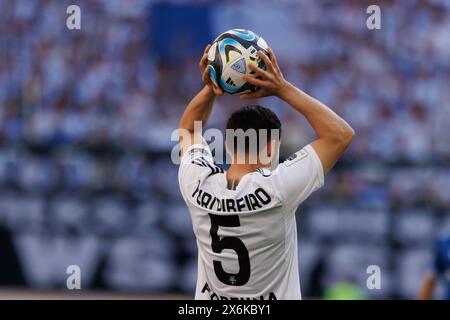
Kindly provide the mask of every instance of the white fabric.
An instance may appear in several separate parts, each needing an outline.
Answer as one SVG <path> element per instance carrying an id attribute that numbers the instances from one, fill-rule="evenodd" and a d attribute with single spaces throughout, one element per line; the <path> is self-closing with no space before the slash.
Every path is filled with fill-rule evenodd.
<path id="1" fill-rule="evenodd" d="M 288 300 L 301 298 L 298 263 L 297 235 L 295 213 L 299 205 L 314 191 L 321 187 L 324 182 L 323 170 L 320 160 L 312 147 L 308 145 L 279 166 L 274 171 L 262 170 L 248 174 L 242 178 L 236 190 L 228 190 L 227 185 L 226 172 L 215 165 L 209 147 L 205 145 L 192 145 L 182 159 L 179 171 L 180 190 L 189 209 L 198 246 L 198 275 L 195 299 L 279 299 Z"/>

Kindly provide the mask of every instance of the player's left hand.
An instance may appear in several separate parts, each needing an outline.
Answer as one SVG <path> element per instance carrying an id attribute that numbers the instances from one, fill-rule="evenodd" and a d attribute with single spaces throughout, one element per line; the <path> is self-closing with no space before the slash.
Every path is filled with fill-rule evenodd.
<path id="1" fill-rule="evenodd" d="M 288 82 L 284 78 L 279 66 L 275 55 L 272 50 L 268 48 L 269 57 L 261 51 L 258 51 L 258 55 L 264 62 L 267 68 L 267 70 L 262 69 L 253 64 L 249 64 L 249 69 L 255 72 L 261 79 L 256 78 L 255 76 L 249 75 L 244 75 L 243 77 L 246 81 L 260 88 L 257 91 L 252 93 L 248 93 L 240 95 L 240 99 L 252 99 L 270 96 L 279 96 L 282 90 L 287 87 Z"/>
<path id="2" fill-rule="evenodd" d="M 210 72 L 208 66 L 207 68 L 208 60 L 208 52 L 211 46 L 212 45 L 208 45 L 205 49 L 202 57 L 199 63 L 200 70 L 202 75 L 202 80 L 206 86 L 210 88 L 215 95 L 223 95 L 223 90 L 212 83 L 210 76 Z"/>

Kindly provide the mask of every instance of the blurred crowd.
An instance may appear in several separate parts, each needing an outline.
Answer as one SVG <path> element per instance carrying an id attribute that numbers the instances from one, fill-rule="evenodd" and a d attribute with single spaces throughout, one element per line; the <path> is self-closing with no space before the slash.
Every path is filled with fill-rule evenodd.
<path id="1" fill-rule="evenodd" d="M 170 160 L 170 153 L 175 143 L 171 137 L 186 104 L 201 86 L 197 63 L 200 52 L 178 52 L 179 61 L 167 61 L 152 44 L 151 32 L 154 9 L 162 4 L 155 0 L 122 1 L 118 0 L 79 1 L 82 12 L 82 29 L 70 31 L 65 28 L 69 1 L 32 0 L 0 0 L 0 203 L 0 225 L 16 235 L 72 233 L 79 237 L 93 235 L 113 238 L 110 250 L 117 259 L 111 258 L 104 285 L 115 288 L 192 292 L 195 281 L 195 245 L 187 212 L 182 203 L 177 184 L 177 168 Z M 265 1 L 257 15 L 249 9 L 259 5 L 257 1 L 168 1 L 173 4 L 211 6 L 213 15 L 227 17 L 240 26 L 248 19 L 254 31 L 262 35 L 274 49 L 286 78 L 333 108 L 356 129 L 357 138 L 334 173 L 329 176 L 325 189 L 317 193 L 305 206 L 299 216 L 302 283 L 305 296 L 321 295 L 327 285 L 339 280 L 351 280 L 365 287 L 366 265 L 379 264 L 386 273 L 386 286 L 380 292 L 366 292 L 373 297 L 413 297 L 429 264 L 429 249 L 441 226 L 449 225 L 450 201 L 450 76 L 450 0 L 381 1 L 382 30 L 367 30 L 366 2 L 362 1 L 283 1 Z M 259 101 L 274 108 L 283 121 L 283 155 L 287 156 L 312 139 L 312 132 L 303 119 L 279 100 Z M 210 126 L 223 128 L 226 116 L 242 103 L 231 96 L 218 99 Z M 119 268 L 130 255 L 136 255 L 129 261 L 146 261 L 138 272 L 131 266 Z M 211 19 L 212 34 L 219 34 L 227 24 L 219 19 Z M 281 15 L 284 22 L 272 26 L 268 23 Z M 27 282 L 45 286 L 46 282 L 32 282 L 33 272 Z M 172 270 L 185 270 L 174 278 Z M 146 274 L 148 282 L 135 278 Z M 234 18 L 230 13 L 239 11 L 243 13 Z M 175 43 L 182 39 L 166 39 Z"/>

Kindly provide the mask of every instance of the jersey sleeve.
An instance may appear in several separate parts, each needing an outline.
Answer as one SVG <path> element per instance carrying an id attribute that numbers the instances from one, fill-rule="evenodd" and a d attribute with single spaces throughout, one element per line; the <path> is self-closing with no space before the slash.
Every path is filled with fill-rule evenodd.
<path id="1" fill-rule="evenodd" d="M 211 151 L 205 140 L 202 144 L 194 144 L 187 150 L 181 159 L 179 171 L 179 182 L 181 191 L 183 195 L 190 185 L 218 173 L 223 173 L 224 170 L 215 165 Z"/>
<path id="2" fill-rule="evenodd" d="M 309 197 L 311 193 L 322 187 L 324 183 L 324 174 L 321 162 L 319 157 L 311 145 L 308 145 L 290 157 L 286 161 L 279 165 L 274 174 L 274 179 L 275 187 L 278 191 L 279 195 L 282 200 L 284 205 L 289 209 L 289 212 L 296 210 L 299 205 Z"/>

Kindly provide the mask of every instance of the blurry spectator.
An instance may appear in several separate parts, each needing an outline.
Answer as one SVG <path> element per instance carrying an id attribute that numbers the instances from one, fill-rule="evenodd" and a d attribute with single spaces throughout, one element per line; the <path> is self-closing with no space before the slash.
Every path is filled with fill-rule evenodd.
<path id="1" fill-rule="evenodd" d="M 166 35 L 155 16 L 154 6 L 164 1 L 152 0 L 77 0 L 82 10 L 82 30 L 70 32 L 64 28 L 68 1 L 26 0 L 0 0 L 0 239 L 6 238 L 8 253 L 14 244 L 18 252 L 8 266 L 21 265 L 28 284 L 50 287 L 63 280 L 65 273 L 54 276 L 49 261 L 56 261 L 56 270 L 74 257 L 64 248 L 90 248 L 87 257 L 80 258 L 90 273 L 90 282 L 117 289 L 144 290 L 192 290 L 195 267 L 192 230 L 188 215 L 179 205 L 177 167 L 170 162 L 171 134 L 187 101 L 201 84 L 197 68 L 198 53 L 184 46 L 191 40 L 178 37 L 163 38 L 166 48 L 180 48 L 168 58 L 161 54 L 151 34 Z M 412 270 L 406 265 L 423 259 L 439 218 L 450 211 L 450 145 L 447 137 L 450 130 L 450 2 L 446 0 L 420 1 L 379 1 L 382 11 L 382 32 L 366 30 L 365 3 L 357 0 L 330 1 L 245 1 L 173 0 L 164 2 L 174 6 L 204 5 L 211 25 L 205 33 L 215 35 L 235 26 L 249 28 L 261 35 L 275 48 L 287 78 L 331 106 L 349 120 L 359 134 L 322 192 L 311 199 L 311 207 L 301 208 L 300 234 L 307 243 L 305 273 L 322 277 L 320 287 L 308 286 L 314 294 L 340 280 L 339 274 L 363 282 L 366 267 L 374 259 L 383 266 L 384 289 L 379 293 L 358 292 L 351 284 L 343 284 L 328 292 L 328 297 L 365 297 L 411 297 L 418 283 L 410 283 L 423 271 L 419 267 Z M 289 155 L 299 143 L 309 143 L 312 132 L 299 117 L 274 99 L 260 102 L 275 109 L 284 124 L 284 155 Z M 241 102 L 226 95 L 218 100 L 211 125 L 222 129 L 227 116 Z M 318 254 L 324 246 L 336 249 L 328 260 Z M 37 251 L 56 255 L 48 260 L 37 257 Z M 399 274 L 398 283 L 388 282 Z M 323 275 L 326 268 L 335 276 Z"/>

